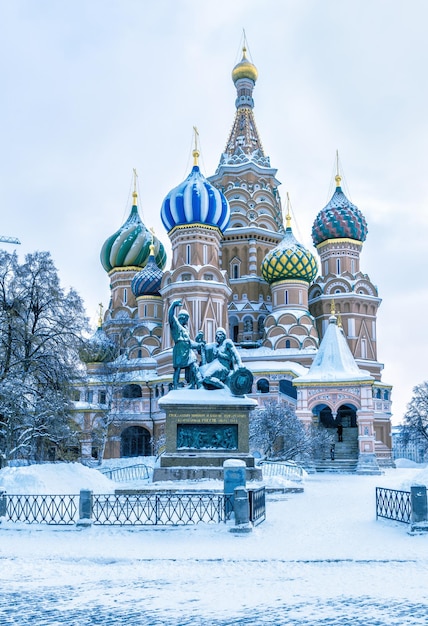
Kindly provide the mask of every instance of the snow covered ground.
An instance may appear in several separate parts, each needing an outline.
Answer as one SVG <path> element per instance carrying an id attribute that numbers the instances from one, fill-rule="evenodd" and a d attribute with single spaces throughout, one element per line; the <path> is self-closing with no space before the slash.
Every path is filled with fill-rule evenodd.
<path id="1" fill-rule="evenodd" d="M 428 469 L 403 463 L 399 469 L 389 470 L 382 476 L 365 476 L 322 474 L 307 476 L 303 493 L 269 495 L 267 506 L 267 520 L 247 535 L 233 535 L 228 524 L 184 527 L 95 527 L 85 528 L 0 523 L 0 625 L 79 626 L 100 624 L 161 626 L 213 625 L 351 625 L 428 625 L 428 535 L 409 536 L 407 525 L 375 519 L 375 486 L 408 489 L 411 484 L 428 484 Z M 19 486 L 28 492 L 29 485 L 43 493 L 77 493 L 82 488 L 90 488 L 100 493 L 114 490 L 115 485 L 89 468 L 53 465 L 27 468 L 7 468 L 0 471 L 0 487 L 11 493 Z"/>

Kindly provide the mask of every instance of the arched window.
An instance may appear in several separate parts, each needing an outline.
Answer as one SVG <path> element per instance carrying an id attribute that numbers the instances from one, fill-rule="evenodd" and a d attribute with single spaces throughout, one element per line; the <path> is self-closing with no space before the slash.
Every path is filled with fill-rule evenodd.
<path id="1" fill-rule="evenodd" d="M 122 392 L 122 397 L 126 399 L 130 399 L 141 398 L 142 396 L 142 391 L 140 386 L 136 384 L 128 384 L 123 387 Z"/>
<path id="2" fill-rule="evenodd" d="M 257 391 L 260 393 L 269 393 L 270 388 L 269 383 L 270 382 L 266 379 L 259 379 L 257 382 Z"/>
<path id="3" fill-rule="evenodd" d="M 291 347 L 291 343 L 289 339 L 287 339 L 285 343 L 285 348 L 289 348 Z"/>
<path id="4" fill-rule="evenodd" d="M 191 264 L 191 248 L 190 244 L 187 244 L 186 247 L 186 262 L 187 264 Z"/>
<path id="5" fill-rule="evenodd" d="M 150 443 L 151 437 L 150 432 L 145 428 L 138 426 L 130 426 L 121 433 L 121 457 L 151 456 L 151 448 Z"/>
<path id="6" fill-rule="evenodd" d="M 253 322 L 252 318 L 248 317 L 247 316 L 244 320 L 244 332 L 252 332 L 253 330 Z"/>

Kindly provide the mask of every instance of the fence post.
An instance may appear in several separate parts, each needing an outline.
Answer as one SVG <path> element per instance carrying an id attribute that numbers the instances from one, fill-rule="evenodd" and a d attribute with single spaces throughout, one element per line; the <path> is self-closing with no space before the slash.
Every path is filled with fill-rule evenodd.
<path id="1" fill-rule="evenodd" d="M 2 518 L 6 518 L 7 510 L 7 506 L 6 491 L 1 490 L 0 493 L 0 524 L 2 520 Z"/>
<path id="2" fill-rule="evenodd" d="M 93 496 L 93 492 L 89 490 L 81 490 L 79 500 L 79 518 L 76 524 L 78 526 L 88 527 L 92 525 Z"/>
<path id="3" fill-rule="evenodd" d="M 410 532 L 413 533 L 428 532 L 428 513 L 427 490 L 426 485 L 411 485 L 411 523 Z"/>

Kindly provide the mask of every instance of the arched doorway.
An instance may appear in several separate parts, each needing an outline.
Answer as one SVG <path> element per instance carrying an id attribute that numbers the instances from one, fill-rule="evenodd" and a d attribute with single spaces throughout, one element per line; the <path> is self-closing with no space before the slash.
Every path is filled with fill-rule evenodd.
<path id="1" fill-rule="evenodd" d="M 150 442 L 151 438 L 150 432 L 146 428 L 138 426 L 130 426 L 122 431 L 121 436 L 121 457 L 151 456 L 151 446 Z"/>
<path id="2" fill-rule="evenodd" d="M 336 422 L 341 424 L 345 428 L 357 428 L 357 413 L 355 408 L 351 405 L 347 405 L 345 404 L 340 407 L 337 413 Z"/>
<path id="3" fill-rule="evenodd" d="M 317 471 L 336 471 L 351 472 L 355 471 L 359 454 L 357 420 L 357 409 L 352 405 L 345 404 L 340 406 L 335 416 L 330 407 L 325 404 L 320 404 L 313 409 L 313 414 L 317 416 L 319 428 L 324 429 L 328 432 L 330 442 L 325 444 L 316 451 L 315 456 L 315 464 Z"/>

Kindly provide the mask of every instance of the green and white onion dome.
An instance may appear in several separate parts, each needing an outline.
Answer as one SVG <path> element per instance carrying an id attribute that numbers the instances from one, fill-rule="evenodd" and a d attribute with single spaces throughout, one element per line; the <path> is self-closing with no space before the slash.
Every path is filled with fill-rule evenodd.
<path id="1" fill-rule="evenodd" d="M 137 198 L 137 193 L 133 192 L 133 205 L 129 216 L 123 226 L 106 240 L 101 251 L 100 257 L 103 268 L 108 272 L 115 268 L 138 267 L 143 268 L 146 264 L 150 255 L 150 248 L 152 241 L 152 235 L 143 223 L 139 214 L 136 200 Z M 166 266 L 166 253 L 163 244 L 155 237 L 153 240 L 156 264 L 162 269 Z"/>
<path id="2" fill-rule="evenodd" d="M 301 280 L 309 283 L 315 278 L 318 269 L 316 260 L 312 253 L 297 241 L 292 232 L 289 215 L 287 218 L 287 225 L 284 238 L 279 244 L 266 255 L 261 265 L 262 274 L 264 279 L 270 284 L 285 280 Z"/>

